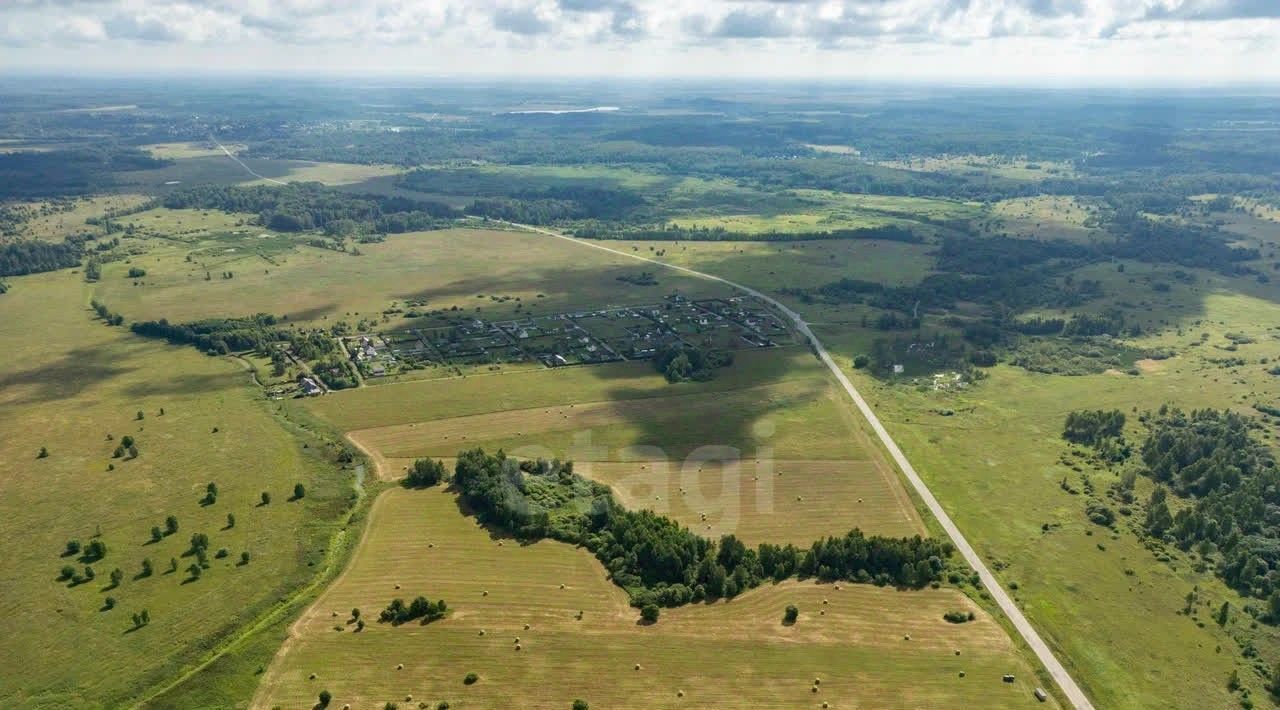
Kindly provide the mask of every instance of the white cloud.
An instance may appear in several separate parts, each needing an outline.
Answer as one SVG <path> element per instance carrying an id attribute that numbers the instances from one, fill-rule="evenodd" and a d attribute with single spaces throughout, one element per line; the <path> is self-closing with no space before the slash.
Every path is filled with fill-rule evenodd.
<path id="1" fill-rule="evenodd" d="M 304 71 L 568 74 L 705 74 L 849 76 L 1060 76 L 1280 79 L 1280 0 L 723 0 L 695 3 L 674 0 L 0 0 L 0 68 L 154 68 L 159 55 L 175 68 Z"/>

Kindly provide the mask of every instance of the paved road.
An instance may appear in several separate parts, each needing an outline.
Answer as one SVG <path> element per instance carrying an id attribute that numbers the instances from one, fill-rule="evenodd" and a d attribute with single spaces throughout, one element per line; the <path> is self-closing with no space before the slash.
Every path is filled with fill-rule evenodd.
<path id="1" fill-rule="evenodd" d="M 838 366 L 801 316 L 773 298 L 751 288 L 720 277 L 582 240 L 549 230 L 528 225 L 507 223 L 517 227 L 686 273 L 701 278 L 723 283 L 769 303 L 790 319 L 851 398 L 912 485 L 968 564 L 978 573 L 984 586 L 1056 682 L 1076 710 L 1093 710 L 1093 705 L 968 542 L 899 448 L 871 408 Z"/>

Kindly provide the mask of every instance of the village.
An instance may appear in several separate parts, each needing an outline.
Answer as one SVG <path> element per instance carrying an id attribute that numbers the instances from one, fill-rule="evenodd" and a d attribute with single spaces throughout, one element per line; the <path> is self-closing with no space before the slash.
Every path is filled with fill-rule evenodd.
<path id="1" fill-rule="evenodd" d="M 733 350 L 774 347 L 794 342 L 783 321 L 761 302 L 749 297 L 695 300 L 672 294 L 656 304 L 569 312 L 501 321 L 472 320 L 449 327 L 404 329 L 347 336 L 341 340 L 352 363 L 365 379 L 380 378 L 429 365 L 462 366 L 537 363 L 549 368 L 651 358 L 661 348 L 678 343 L 702 348 Z M 318 388 L 308 388 L 305 394 L 320 394 Z"/>

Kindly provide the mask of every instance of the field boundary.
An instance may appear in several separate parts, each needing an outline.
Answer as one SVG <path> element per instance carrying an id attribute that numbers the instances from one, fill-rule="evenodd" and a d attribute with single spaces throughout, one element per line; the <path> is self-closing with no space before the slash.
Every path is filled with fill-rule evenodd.
<path id="1" fill-rule="evenodd" d="M 966 539 L 906 457 L 870 407 L 800 315 L 777 300 L 757 290 L 726 279 L 689 268 L 626 252 L 536 226 L 505 222 L 514 227 L 594 248 L 725 284 L 756 297 L 775 307 L 790 320 L 835 377 L 866 419 L 901 470 L 966 561 L 978 574 L 983 584 L 1019 633 L 1058 685 L 1072 706 L 1078 710 L 1094 710 L 1091 702 Z"/>

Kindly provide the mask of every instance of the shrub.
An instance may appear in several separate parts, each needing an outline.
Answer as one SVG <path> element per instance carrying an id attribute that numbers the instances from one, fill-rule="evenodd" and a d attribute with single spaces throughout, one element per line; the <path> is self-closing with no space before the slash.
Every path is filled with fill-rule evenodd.
<path id="1" fill-rule="evenodd" d="M 479 676 L 476 673 L 472 672 L 467 674 L 464 678 L 464 684 L 471 685 L 475 683 L 479 680 Z"/>
<path id="2" fill-rule="evenodd" d="M 853 363 L 855 369 L 862 369 L 866 367 L 870 364 L 870 359 L 866 354 L 855 356 Z"/>
<path id="3" fill-rule="evenodd" d="M 783 619 L 783 623 L 789 625 L 796 623 L 799 611 L 795 605 L 788 605 L 785 610 Z"/>
<path id="4" fill-rule="evenodd" d="M 327 707 L 331 701 L 332 697 L 331 693 L 327 690 L 323 690 L 319 692 L 318 698 L 320 707 Z"/>
<path id="5" fill-rule="evenodd" d="M 1115 514 L 1109 507 L 1097 502 L 1090 502 L 1086 507 L 1086 513 L 1090 520 L 1096 524 L 1109 527 L 1114 523 L 1115 518 Z"/>
<path id="6" fill-rule="evenodd" d="M 655 603 L 648 603 L 643 606 L 641 610 L 641 617 L 644 622 L 650 624 L 656 623 L 660 615 L 660 609 Z"/>
<path id="7" fill-rule="evenodd" d="M 943 617 L 947 622 L 955 624 L 961 624 L 975 619 L 975 615 L 971 612 L 954 610 L 944 613 Z"/>
<path id="8" fill-rule="evenodd" d="M 579 699 L 575 699 L 572 704 L 572 710 L 589 710 L 589 704 L 585 700 Z"/>

